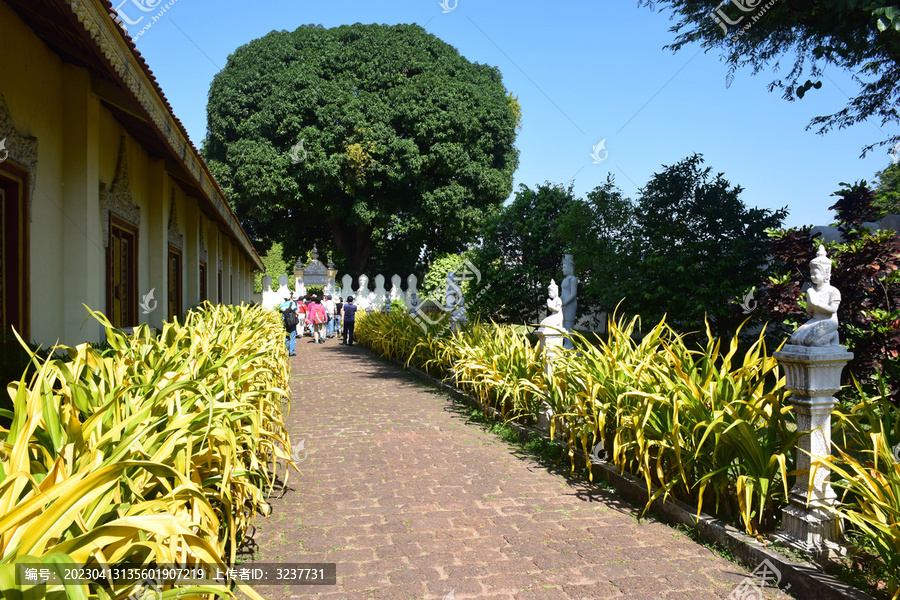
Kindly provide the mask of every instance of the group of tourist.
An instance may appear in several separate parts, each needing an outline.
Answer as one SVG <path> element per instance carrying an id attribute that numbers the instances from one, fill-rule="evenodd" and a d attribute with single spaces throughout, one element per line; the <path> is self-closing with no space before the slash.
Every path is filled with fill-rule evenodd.
<path id="1" fill-rule="evenodd" d="M 332 339 L 337 335 L 343 335 L 341 345 L 353 346 L 353 334 L 357 307 L 353 303 L 353 297 L 349 295 L 346 302 L 339 296 L 336 302 L 329 293 L 323 298 L 315 294 L 309 294 L 301 298 L 294 292 L 284 300 L 279 306 L 286 332 L 286 344 L 289 356 L 296 356 L 296 338 L 302 338 L 308 331 L 316 344 L 324 344 L 326 339 Z"/>

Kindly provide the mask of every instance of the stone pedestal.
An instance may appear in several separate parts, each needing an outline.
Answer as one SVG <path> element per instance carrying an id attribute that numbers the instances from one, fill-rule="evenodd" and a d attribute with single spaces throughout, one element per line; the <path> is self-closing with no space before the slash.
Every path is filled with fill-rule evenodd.
<path id="1" fill-rule="evenodd" d="M 776 352 L 774 356 L 785 372 L 787 388 L 793 392 L 791 402 L 795 409 L 798 430 L 811 432 L 801 437 L 796 450 L 796 469 L 805 472 L 798 475 L 789 495 L 790 505 L 783 510 L 782 529 L 773 537 L 789 546 L 817 556 L 841 552 L 837 542 L 840 535 L 840 524 L 829 508 L 837 504 L 837 496 L 830 484 L 830 469 L 820 463 L 814 463 L 814 457 L 831 456 L 831 414 L 836 401 L 832 394 L 839 392 L 841 372 L 853 355 L 842 346 L 830 346 L 816 347 L 785 345 L 781 352 Z"/>
<path id="2" fill-rule="evenodd" d="M 339 294 L 337 293 L 336 280 L 337 271 L 334 266 L 331 260 L 329 260 L 327 265 L 326 282 L 324 290 L 324 294 L 328 295 L 329 294 L 336 298 Z"/>
<path id="3" fill-rule="evenodd" d="M 547 331 L 542 327 L 536 331 L 539 341 L 539 346 L 542 352 L 545 375 L 549 377 L 552 373 L 552 364 L 563 344 L 564 338 L 562 332 Z"/>
<path id="4" fill-rule="evenodd" d="M 547 331 L 542 327 L 535 332 L 539 339 L 540 348 L 543 356 L 544 374 L 548 377 L 553 373 L 553 362 L 557 356 L 559 351 L 563 344 L 563 334 L 551 331 Z M 555 413 L 548 403 L 542 401 L 542 406 L 538 416 L 538 422 L 536 426 L 539 430 L 549 433 L 552 419 Z"/>

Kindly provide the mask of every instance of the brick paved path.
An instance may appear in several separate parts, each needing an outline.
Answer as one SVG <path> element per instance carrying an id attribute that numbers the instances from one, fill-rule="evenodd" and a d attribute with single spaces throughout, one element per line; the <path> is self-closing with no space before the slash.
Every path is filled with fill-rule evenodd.
<path id="1" fill-rule="evenodd" d="M 318 346 L 303 337 L 293 361 L 292 408 L 287 422 L 294 445 L 303 440 L 308 456 L 300 465 L 302 473 L 291 472 L 287 492 L 272 497 L 273 514 L 256 520 L 255 555 L 241 566 L 263 563 L 336 562 L 337 586 L 254 586 L 265 599 L 325 597 L 334 600 L 459 600 L 470 598 L 501 600 L 592 600 L 609 598 L 706 600 L 727 597 L 748 575 L 747 570 L 722 558 L 663 524 L 636 520 L 637 510 L 613 495 L 553 472 L 465 417 L 448 397 L 359 347 L 342 347 L 337 339 Z M 764 598 L 778 598 L 778 590 L 766 590 Z"/>

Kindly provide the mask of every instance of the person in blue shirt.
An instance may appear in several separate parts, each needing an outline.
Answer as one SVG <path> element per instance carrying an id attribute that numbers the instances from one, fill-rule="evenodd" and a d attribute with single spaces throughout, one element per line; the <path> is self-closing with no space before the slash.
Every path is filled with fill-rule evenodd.
<path id="1" fill-rule="evenodd" d="M 352 346 L 353 344 L 353 337 L 355 322 L 355 316 L 358 308 L 353 302 L 353 296 L 348 296 L 347 300 L 343 305 L 341 313 L 343 324 L 343 339 L 342 344 Z"/>
<path id="2" fill-rule="evenodd" d="M 286 344 L 288 352 L 291 357 L 295 356 L 296 348 L 296 330 L 297 321 L 296 314 L 298 309 L 296 304 L 290 297 L 286 297 L 284 302 L 279 305 L 279 310 L 282 314 L 283 320 L 286 330 Z M 295 315 L 294 319 L 293 326 L 289 327 L 285 319 L 285 310 L 290 309 L 291 313 Z"/>

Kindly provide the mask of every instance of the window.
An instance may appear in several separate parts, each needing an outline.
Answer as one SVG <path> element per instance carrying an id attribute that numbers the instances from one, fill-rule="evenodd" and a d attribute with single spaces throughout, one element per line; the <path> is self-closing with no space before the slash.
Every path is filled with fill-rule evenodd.
<path id="1" fill-rule="evenodd" d="M 217 302 L 221 304 L 222 303 L 223 289 L 222 269 L 220 268 L 218 271 L 217 289 L 218 293 Z"/>
<path id="2" fill-rule="evenodd" d="M 13 327 L 26 341 L 31 339 L 28 299 L 29 295 L 28 259 L 27 174 L 8 163 L 0 164 L 0 293 L 0 335 L 11 335 L 10 328 Z"/>
<path id="3" fill-rule="evenodd" d="M 112 214 L 110 214 L 110 239 L 107 251 L 107 315 L 114 327 L 132 327 L 138 324 L 137 267 L 138 229 L 134 226 Z"/>

